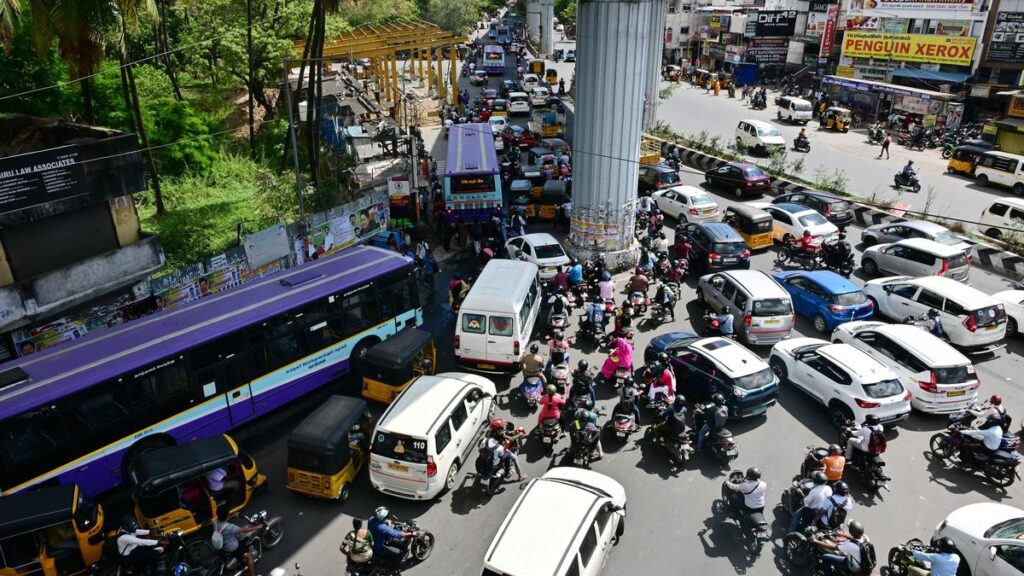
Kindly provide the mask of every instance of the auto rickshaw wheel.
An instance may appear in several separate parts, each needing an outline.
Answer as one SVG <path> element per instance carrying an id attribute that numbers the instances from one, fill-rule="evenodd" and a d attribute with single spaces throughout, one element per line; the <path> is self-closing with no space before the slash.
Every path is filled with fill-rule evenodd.
<path id="1" fill-rule="evenodd" d="M 351 488 L 350 483 L 346 483 L 342 485 L 339 491 L 337 499 L 338 503 L 342 503 L 346 502 L 349 498 L 351 494 Z"/>
<path id="2" fill-rule="evenodd" d="M 368 349 L 381 341 L 375 337 L 368 337 L 357 343 L 350 354 L 349 362 L 350 364 L 350 373 L 356 376 L 361 376 L 363 369 L 362 363 Z"/>

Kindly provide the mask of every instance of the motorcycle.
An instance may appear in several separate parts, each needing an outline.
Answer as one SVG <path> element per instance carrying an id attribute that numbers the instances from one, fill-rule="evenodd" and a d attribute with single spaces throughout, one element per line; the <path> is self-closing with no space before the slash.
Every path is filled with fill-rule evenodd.
<path id="1" fill-rule="evenodd" d="M 538 376 L 530 376 L 525 378 L 523 383 L 519 389 L 527 406 L 531 412 L 536 409 L 539 399 L 543 393 L 544 388 L 542 379 Z"/>
<path id="2" fill-rule="evenodd" d="M 713 316 L 710 309 L 705 309 L 702 315 L 702 335 L 706 337 L 718 336 L 725 338 L 735 339 L 735 333 L 729 334 L 722 334 L 719 321 Z"/>
<path id="3" fill-rule="evenodd" d="M 649 324 L 660 325 L 668 321 L 672 318 L 675 305 L 678 302 L 674 296 L 667 303 L 663 304 L 656 302 L 651 305 L 647 319 Z"/>
<path id="4" fill-rule="evenodd" d="M 811 478 L 815 471 L 824 471 L 824 467 L 821 463 L 821 460 L 828 456 L 828 450 L 824 447 L 807 446 L 808 452 L 801 464 L 799 478 L 806 479 Z"/>
<path id="5" fill-rule="evenodd" d="M 790 486 L 783 491 L 780 498 L 780 506 L 792 517 L 802 507 L 804 499 L 808 492 L 814 487 L 814 483 L 812 479 L 805 477 L 797 476 L 793 478 Z"/>
<path id="6" fill-rule="evenodd" d="M 632 386 L 634 383 L 633 377 L 629 368 L 622 366 L 616 367 L 613 375 L 610 380 L 616 390 L 619 390 L 628 385 Z"/>
<path id="7" fill-rule="evenodd" d="M 793 149 L 799 152 L 805 152 L 809 153 L 811 149 L 810 141 L 807 137 L 802 139 L 798 138 L 799 139 L 794 140 Z"/>
<path id="8" fill-rule="evenodd" d="M 960 466 L 964 471 L 981 473 L 995 485 L 1004 488 L 1011 486 L 1019 476 L 1016 468 L 1022 461 L 1017 455 L 1001 450 L 990 452 L 982 446 L 980 442 L 963 434 L 964 426 L 958 422 L 947 427 L 946 431 L 937 433 L 931 437 L 929 444 L 931 454 L 943 461 L 950 461 Z"/>
<path id="9" fill-rule="evenodd" d="M 510 474 L 509 467 L 500 462 L 494 465 L 491 454 L 483 454 L 476 460 L 476 475 L 474 479 L 474 490 L 483 496 L 490 496 L 495 494 L 503 483 L 509 478 Z"/>
<path id="10" fill-rule="evenodd" d="M 724 427 L 717 430 L 711 429 L 708 433 L 705 439 L 704 448 L 711 451 L 712 455 L 723 464 L 727 464 L 733 460 L 738 459 L 738 446 L 731 431 Z M 694 427 L 698 432 L 703 426 L 705 418 L 703 411 L 697 410 L 694 414 Z"/>
<path id="11" fill-rule="evenodd" d="M 976 417 L 969 410 L 977 410 L 981 408 L 976 402 L 972 402 L 968 410 L 950 414 L 948 418 L 948 425 L 956 424 L 960 424 L 966 427 L 972 426 Z M 1003 438 L 1001 442 L 1000 449 L 1008 451 L 1015 451 L 1021 446 L 1021 436 L 1008 432 L 1010 423 L 1005 420 L 1003 424 L 1004 430 Z"/>
<path id="12" fill-rule="evenodd" d="M 284 520 L 280 517 L 269 517 L 265 509 L 251 515 L 240 515 L 247 527 L 256 527 L 256 530 L 242 542 L 246 545 L 253 563 L 257 563 L 262 557 L 264 550 L 270 550 L 276 547 L 282 540 L 285 528 Z M 247 573 L 248 567 L 235 558 L 222 555 L 214 561 L 218 563 L 213 566 L 209 574 L 216 576 L 242 576 Z"/>
<path id="13" fill-rule="evenodd" d="M 400 521 L 392 516 L 391 526 L 400 532 L 412 532 L 406 554 L 402 561 L 403 570 L 423 562 L 430 556 L 435 544 L 435 537 L 431 532 L 421 529 L 415 520 Z M 366 563 L 355 563 L 349 560 L 346 566 L 346 576 L 378 576 L 393 575 L 394 571 L 390 567 L 390 559 L 375 555 Z"/>
<path id="14" fill-rule="evenodd" d="M 884 140 L 885 136 L 885 130 L 883 130 L 880 123 L 876 122 L 868 131 L 868 138 L 870 143 L 875 144 L 880 144 Z"/>
<path id="15" fill-rule="evenodd" d="M 835 241 L 831 242 L 823 243 L 821 249 L 821 259 L 826 268 L 845 277 L 849 277 L 855 268 L 855 264 L 853 252 L 848 247 L 840 248 L 845 241 Z"/>
<path id="16" fill-rule="evenodd" d="M 630 295 L 630 303 L 638 315 L 642 315 L 647 309 L 650 304 L 650 298 L 641 291 L 633 291 Z"/>
<path id="17" fill-rule="evenodd" d="M 836 531 L 826 530 L 819 530 L 812 526 L 807 528 L 802 532 L 794 532 L 786 535 L 783 539 L 783 556 L 788 563 L 799 570 L 813 565 L 818 566 L 822 563 L 821 556 L 832 551 L 815 544 L 814 539 L 834 540 Z M 845 575 L 850 574 L 848 570 L 843 569 L 840 573 Z"/>
<path id="18" fill-rule="evenodd" d="M 915 566 L 921 566 L 914 558 L 912 551 L 919 551 L 924 552 L 929 551 L 929 547 L 923 543 L 920 539 L 914 538 L 899 546 L 896 546 L 890 549 L 887 557 L 888 573 L 893 576 L 908 576 L 910 567 Z"/>
<path id="19" fill-rule="evenodd" d="M 951 158 L 956 149 L 960 145 L 951 140 L 946 140 L 943 145 L 943 149 L 941 153 L 942 158 L 947 160 Z"/>
<path id="20" fill-rule="evenodd" d="M 633 413 L 631 411 L 627 412 L 615 413 L 605 426 L 612 430 L 618 440 L 625 442 L 631 434 L 638 429 Z"/>
<path id="21" fill-rule="evenodd" d="M 919 193 L 921 189 L 921 185 L 916 174 L 913 174 L 908 177 L 904 176 L 903 172 L 897 172 L 894 176 L 894 187 L 900 190 L 908 189 L 915 193 Z"/>
<path id="22" fill-rule="evenodd" d="M 193 570 L 205 566 L 216 556 L 216 552 L 213 548 L 208 539 L 186 542 L 180 529 L 167 533 L 152 531 L 151 537 L 168 542 L 157 566 L 156 575 L 163 576 L 169 576 L 181 571 L 188 573 Z M 91 576 L 108 575 L 117 576 L 124 576 L 137 573 L 130 571 L 129 563 L 123 563 L 119 554 L 104 554 L 100 562 L 93 566 L 87 573 Z"/>
<path id="23" fill-rule="evenodd" d="M 548 418 L 543 421 L 539 429 L 539 433 L 540 439 L 548 455 L 552 454 L 555 443 L 556 444 L 561 433 L 561 427 L 559 421 L 553 418 Z"/>
<path id="24" fill-rule="evenodd" d="M 881 489 L 889 490 L 888 483 L 892 479 L 885 475 L 883 470 L 886 464 L 879 454 L 870 453 L 855 449 L 853 453 L 853 458 L 847 461 L 847 468 L 856 472 L 861 482 L 871 490 L 876 492 Z M 851 420 L 845 420 L 840 424 L 839 440 L 838 444 L 846 447 L 848 439 L 859 429 L 855 422 Z"/>
<path id="25" fill-rule="evenodd" d="M 926 313 L 919 316 L 908 316 L 903 319 L 902 323 L 915 326 L 930 333 L 935 336 L 949 343 L 949 335 L 944 331 L 940 318 L 929 318 Z"/>
<path id="26" fill-rule="evenodd" d="M 568 389 L 570 376 L 570 369 L 567 361 L 556 365 L 552 365 L 550 371 L 550 383 L 555 385 L 558 389 L 559 394 L 564 394 L 567 389 Z"/>
<path id="27" fill-rule="evenodd" d="M 696 441 L 695 432 L 689 429 L 679 440 L 666 438 L 661 425 L 652 425 L 645 430 L 644 437 L 644 441 L 652 443 L 666 451 L 673 466 L 679 468 L 683 467 L 688 459 L 692 456 L 695 451 L 694 445 Z"/>
<path id="28" fill-rule="evenodd" d="M 729 488 L 726 482 L 723 482 L 721 488 L 721 499 L 714 502 L 713 507 L 713 513 L 720 517 L 724 516 L 734 521 L 739 527 L 744 544 L 753 558 L 760 557 L 764 544 L 770 540 L 770 526 L 762 511 L 754 512 L 748 511 L 744 505 L 743 495 Z M 729 482 L 736 484 L 742 482 L 744 478 L 744 472 L 735 469 L 729 476 Z"/>
<path id="29" fill-rule="evenodd" d="M 788 262 L 792 261 L 797 264 L 802 268 L 806 270 L 812 271 L 818 268 L 823 264 L 821 250 L 817 250 L 812 253 L 804 252 L 799 243 L 789 242 L 784 242 L 777 253 L 775 260 L 775 266 L 781 268 Z"/>
<path id="30" fill-rule="evenodd" d="M 764 110 L 767 106 L 766 99 L 758 94 L 751 99 L 750 103 L 751 109 L 756 110 Z"/>
<path id="31" fill-rule="evenodd" d="M 569 322 L 569 316 L 567 310 L 563 310 L 562 312 L 555 312 L 553 309 L 548 316 L 548 334 L 552 334 L 556 331 L 564 331 L 567 329 Z"/>

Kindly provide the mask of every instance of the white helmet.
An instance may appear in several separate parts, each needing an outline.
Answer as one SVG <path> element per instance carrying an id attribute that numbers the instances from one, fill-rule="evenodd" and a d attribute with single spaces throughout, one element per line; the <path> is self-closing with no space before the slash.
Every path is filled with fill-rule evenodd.
<path id="1" fill-rule="evenodd" d="M 385 521 L 389 516 L 389 509 L 383 506 L 381 506 L 376 508 L 374 512 L 374 516 L 380 521 Z"/>

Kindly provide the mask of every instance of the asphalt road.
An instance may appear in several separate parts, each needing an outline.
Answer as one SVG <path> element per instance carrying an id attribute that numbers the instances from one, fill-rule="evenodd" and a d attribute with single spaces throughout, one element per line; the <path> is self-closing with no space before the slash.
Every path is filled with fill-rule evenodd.
<path id="1" fill-rule="evenodd" d="M 365 472 L 356 483 L 351 500 L 341 505 L 294 495 L 285 490 L 286 435 L 305 413 L 300 413 L 245 444 L 269 478 L 271 489 L 252 504 L 285 518 L 289 529 L 281 546 L 268 554 L 258 569 L 261 574 L 299 561 L 308 576 L 342 573 L 344 561 L 337 549 L 354 516 L 366 518 L 377 505 L 387 505 L 399 517 L 413 517 L 437 536 L 437 547 L 429 560 L 408 574 L 479 575 L 484 552 L 524 484 L 509 484 L 487 501 L 471 494 L 472 474 L 463 473 L 455 490 L 432 502 L 409 502 L 379 494 L 371 488 Z M 705 456 L 698 456 L 681 472 L 671 473 L 663 454 L 642 443 L 638 433 L 622 447 L 614 440 L 605 441 L 606 458 L 592 467 L 624 484 L 629 498 L 628 530 L 606 565 L 605 574 L 766 574 L 789 573 L 774 547 L 767 547 L 762 557 L 751 563 L 736 542 L 736 527 L 712 517 L 711 509 L 727 471 Z M 883 557 L 889 546 L 912 537 L 927 537 L 948 512 L 967 503 L 992 500 L 1023 507 L 1024 489 L 1020 483 L 1005 491 L 993 488 L 976 477 L 932 463 L 926 454 L 928 437 L 944 427 L 944 418 L 915 414 L 889 435 L 888 474 L 892 477 L 891 490 L 874 497 L 863 492 L 857 481 L 851 482 L 856 502 L 852 518 L 862 521 Z M 765 416 L 729 423 L 738 440 L 740 456 L 733 467 L 759 466 L 769 485 L 769 506 L 774 506 L 798 468 L 807 446 L 831 443 L 838 436 L 822 408 L 784 384 L 778 402 Z M 993 357 L 976 360 L 982 382 L 981 395 L 1002 394 L 1012 415 L 1024 414 L 1018 392 L 1024 379 L 1024 340 L 1017 340 Z M 737 103 L 682 87 L 660 112 L 696 129 L 720 130 L 738 116 Z M 870 151 L 855 132 L 848 135 L 813 136 L 816 147 L 809 160 L 822 162 L 827 156 L 866 179 L 884 180 L 885 172 L 861 158 Z M 425 303 L 426 327 L 433 333 L 442 353 L 441 369 L 451 369 L 452 318 L 440 287 Z M 693 331 L 691 317 L 700 319 L 691 279 L 677 308 L 676 322 L 658 329 L 636 332 L 637 355 L 655 335 L 669 331 Z M 519 377 L 498 376 L 500 415 L 531 426 L 536 419 L 516 403 L 508 401 L 507 393 L 519 383 Z M 537 477 L 554 464 L 532 441 L 520 459 L 528 476 Z M 1009 281 L 976 269 L 970 282 L 988 294 L 1008 287 Z M 473 258 L 459 253 L 447 260 L 437 286 L 444 287 L 454 269 L 472 270 Z M 573 347 L 573 362 L 584 356 L 593 364 L 603 362 L 604 352 Z M 607 388 L 598 390 L 599 407 L 610 414 L 614 393 Z M 773 251 L 755 256 L 754 267 L 768 271 L 773 268 Z M 427 143 L 437 158 L 444 159 L 444 142 L 430 132 Z M 808 321 L 799 319 L 796 330 L 800 335 L 817 336 Z M 773 524 L 775 543 L 779 544 L 786 518 L 782 517 Z M 702 180 L 698 174 L 683 172 L 684 183 L 695 184 Z M 859 229 L 850 228 L 849 241 L 859 245 Z M 902 162 L 894 145 L 895 156 L 888 164 L 891 168 Z M 544 538 L 544 526 L 537 526 L 537 538 Z M 836 146 L 830 155 L 826 141 Z M 768 349 L 756 351 L 766 357 Z"/>

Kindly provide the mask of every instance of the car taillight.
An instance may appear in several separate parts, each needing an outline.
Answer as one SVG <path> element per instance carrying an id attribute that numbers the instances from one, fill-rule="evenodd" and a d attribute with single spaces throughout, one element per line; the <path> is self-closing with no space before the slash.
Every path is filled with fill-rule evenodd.
<path id="1" fill-rule="evenodd" d="M 748 250 L 743 250 L 745 251 L 741 252 L 739 256 L 742 258 L 748 258 L 751 256 L 751 252 Z"/>
<path id="2" fill-rule="evenodd" d="M 965 328 L 972 333 L 976 331 L 977 327 L 977 322 L 973 315 L 968 315 L 966 319 L 962 322 Z"/>
<path id="3" fill-rule="evenodd" d="M 828 306 L 828 308 L 830 312 L 838 312 L 844 310 L 845 308 L 844 306 L 834 305 L 836 304 L 832 304 Z"/>
<path id="4" fill-rule="evenodd" d="M 880 406 L 880 403 L 864 400 L 857 398 L 859 399 L 855 399 L 859 407 L 867 409 L 870 408 L 875 408 Z"/>
<path id="5" fill-rule="evenodd" d="M 698 210 L 694 208 L 690 208 L 688 212 L 692 215 L 696 215 L 698 214 Z"/>
<path id="6" fill-rule="evenodd" d="M 919 387 L 923 390 L 927 392 L 934 393 L 938 393 L 938 387 L 936 383 L 936 375 L 933 371 L 929 373 L 929 381 L 918 381 Z"/>
<path id="7" fill-rule="evenodd" d="M 942 260 L 942 265 L 938 273 L 939 276 L 944 276 L 945 274 L 949 269 L 949 262 L 946 260 Z"/>
<path id="8" fill-rule="evenodd" d="M 752 188 L 753 186 L 753 182 L 747 181 L 745 187 L 748 188 Z"/>
<path id="9" fill-rule="evenodd" d="M 514 354 L 517 358 L 520 354 L 520 343 L 518 340 L 514 340 L 514 346 L 513 348 L 514 350 Z"/>
<path id="10" fill-rule="evenodd" d="M 458 349 L 460 348 L 460 335 L 456 334 L 455 337 L 454 344 L 455 342 L 455 348 Z"/>
<path id="11" fill-rule="evenodd" d="M 427 473 L 428 477 L 432 477 L 436 476 L 437 472 L 437 466 L 432 456 L 427 456 Z"/>
<path id="12" fill-rule="evenodd" d="M 866 302 L 867 307 L 869 308 L 873 308 L 874 305 L 872 300 L 868 299 Z"/>
<path id="13" fill-rule="evenodd" d="M 910 401 L 912 398 L 912 393 L 911 395 L 910 391 L 906 391 L 903 397 L 903 401 Z"/>
<path id="14" fill-rule="evenodd" d="M 713 252 L 709 252 L 708 255 L 708 260 L 716 260 L 720 257 L 717 253 Z"/>
<path id="15" fill-rule="evenodd" d="M 751 314 L 747 314 L 744 318 L 744 323 L 745 325 L 750 326 L 752 322 L 752 316 Z"/>

